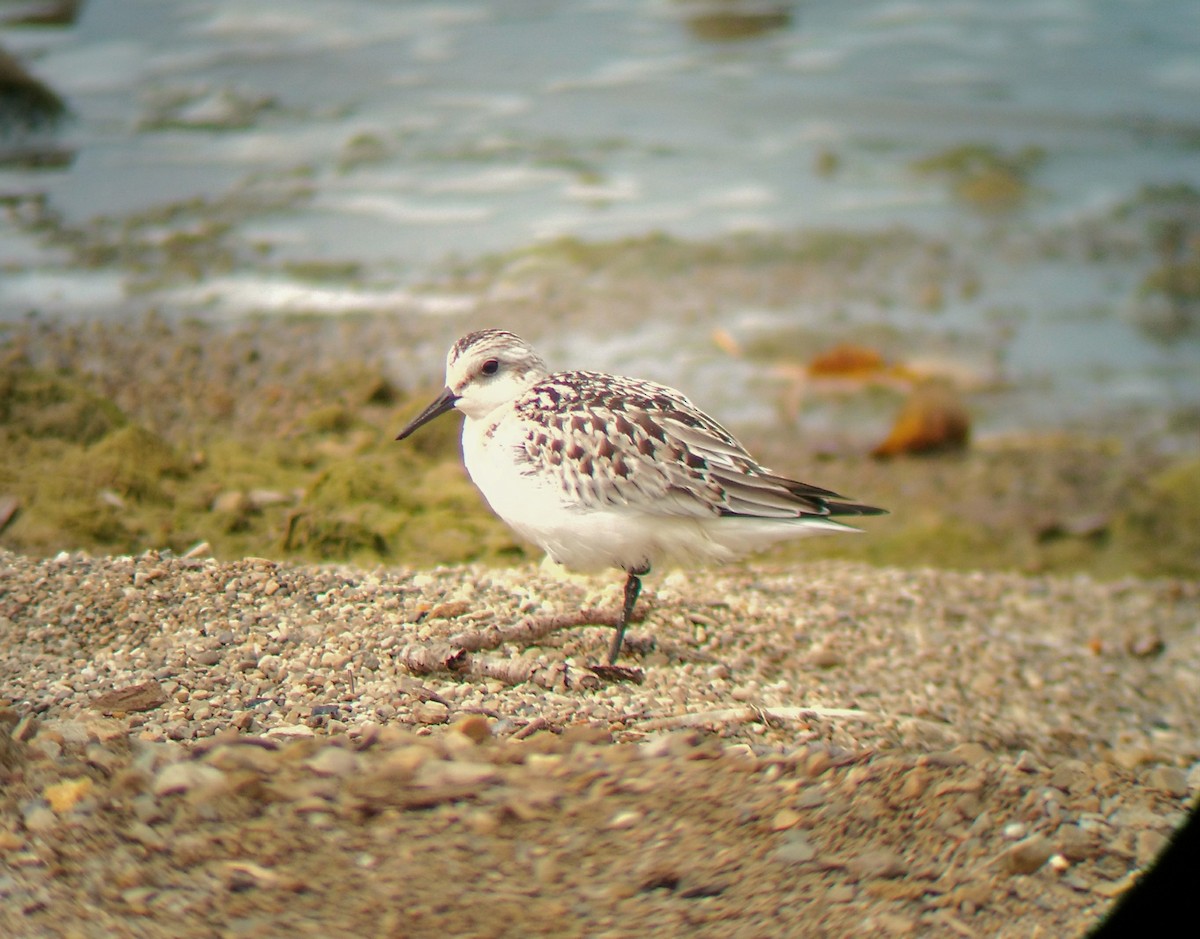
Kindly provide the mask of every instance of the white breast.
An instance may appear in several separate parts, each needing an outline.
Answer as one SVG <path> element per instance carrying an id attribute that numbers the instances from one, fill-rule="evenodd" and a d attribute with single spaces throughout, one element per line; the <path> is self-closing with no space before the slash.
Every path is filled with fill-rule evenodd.
<path id="1" fill-rule="evenodd" d="M 551 472 L 536 472 L 523 458 L 525 427 L 512 417 L 494 423 L 494 419 L 464 420 L 462 441 L 465 466 L 492 509 L 521 537 L 545 550 L 556 561 L 575 570 L 588 571 L 614 567 L 626 570 L 667 564 L 725 562 L 778 541 L 815 533 L 814 528 L 789 521 L 701 518 L 660 515 L 620 507 L 586 508 L 571 500 L 560 476 Z"/>
<path id="2" fill-rule="evenodd" d="M 555 560 L 572 569 L 586 571 L 613 567 L 632 569 L 662 558 L 653 534 L 653 521 L 639 514 L 615 510 L 586 509 L 572 502 L 558 474 L 535 471 L 523 458 L 525 428 L 516 419 L 504 419 L 494 424 L 494 419 L 464 420 L 462 440 L 464 463 L 472 479 L 491 507 L 518 535 L 542 548 Z"/>

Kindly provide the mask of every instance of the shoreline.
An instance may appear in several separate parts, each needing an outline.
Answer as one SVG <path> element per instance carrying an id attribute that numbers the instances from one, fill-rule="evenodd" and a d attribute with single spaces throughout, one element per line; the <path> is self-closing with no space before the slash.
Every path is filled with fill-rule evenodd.
<path id="1" fill-rule="evenodd" d="M 268 556 L 307 561 L 428 565 L 473 562 L 508 564 L 533 557 L 488 510 L 462 470 L 454 421 L 401 446 L 392 439 L 407 416 L 430 396 L 421 379 L 439 343 L 377 316 L 353 323 L 262 322 L 232 329 L 151 319 L 142 324 L 27 327 L 0 347 L 5 372 L 0 384 L 0 498 L 7 507 L 0 547 L 45 556 L 67 546 L 116 555 L 163 547 L 180 554 L 205 541 L 219 557 Z M 792 476 L 893 511 L 862 539 L 816 539 L 769 555 L 773 562 L 837 557 L 874 563 L 1092 574 L 1101 576 L 1200 575 L 1200 450 L 1172 447 L 1151 428 L 1141 437 L 1030 434 L 975 440 L 963 452 L 882 460 L 867 456 L 887 427 L 848 416 L 866 400 L 885 412 L 902 401 L 894 393 L 864 388 L 849 396 L 846 432 L 816 437 L 782 414 L 765 424 L 731 425 L 760 460 Z M 409 372 L 392 354 L 423 367 Z"/>

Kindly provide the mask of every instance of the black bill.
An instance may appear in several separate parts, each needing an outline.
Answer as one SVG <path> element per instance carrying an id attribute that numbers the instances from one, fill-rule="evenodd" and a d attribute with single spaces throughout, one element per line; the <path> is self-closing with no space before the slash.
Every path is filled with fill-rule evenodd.
<path id="1" fill-rule="evenodd" d="M 453 408 L 459 398 L 448 387 L 397 435 L 397 440 L 402 440 L 410 435 L 421 426 Z"/>

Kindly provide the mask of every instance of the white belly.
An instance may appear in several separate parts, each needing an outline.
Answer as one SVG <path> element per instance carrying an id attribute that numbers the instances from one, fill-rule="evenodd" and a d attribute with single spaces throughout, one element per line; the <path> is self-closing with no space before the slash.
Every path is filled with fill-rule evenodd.
<path id="1" fill-rule="evenodd" d="M 486 437 L 478 423 L 467 420 L 464 424 L 462 441 L 464 462 L 469 474 L 494 512 L 520 536 L 543 549 L 557 562 L 577 570 L 594 570 L 610 567 L 639 567 L 647 561 L 630 538 L 634 532 L 624 530 L 635 526 L 614 524 L 614 513 L 583 510 L 569 503 L 560 481 L 545 474 L 527 474 L 514 457 L 518 442 L 505 439 L 503 429 L 491 438 Z M 631 517 L 622 521 L 636 521 Z"/>
<path id="2" fill-rule="evenodd" d="M 817 533 L 822 529 L 792 521 L 662 515 L 621 507 L 588 509 L 571 502 L 560 480 L 552 474 L 522 472 L 527 466 L 513 456 L 522 444 L 511 425 L 502 424 L 491 438 L 485 435 L 485 422 L 465 420 L 462 439 L 464 461 L 469 474 L 491 507 L 519 536 L 545 550 L 554 560 L 573 570 L 587 571 L 613 567 L 628 571 L 674 563 L 726 562 L 781 541 Z"/>

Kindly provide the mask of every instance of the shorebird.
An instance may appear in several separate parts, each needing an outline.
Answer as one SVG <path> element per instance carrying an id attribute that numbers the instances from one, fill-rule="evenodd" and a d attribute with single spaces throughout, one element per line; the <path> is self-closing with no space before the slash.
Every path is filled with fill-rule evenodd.
<path id="1" fill-rule="evenodd" d="M 660 564 L 727 562 L 778 542 L 819 532 L 858 531 L 833 517 L 884 514 L 884 509 L 846 501 L 835 492 L 783 477 L 760 465 L 730 433 L 678 391 L 658 383 L 590 371 L 551 372 L 534 348 L 510 331 L 486 328 L 461 337 L 446 355 L 446 388 L 398 434 L 398 441 L 450 409 L 463 413 L 462 450 L 467 472 L 490 506 L 513 530 L 567 568 L 584 571 L 614 567 L 625 571 L 624 604 L 607 660 L 614 665 L 641 589 L 641 577 Z"/>

